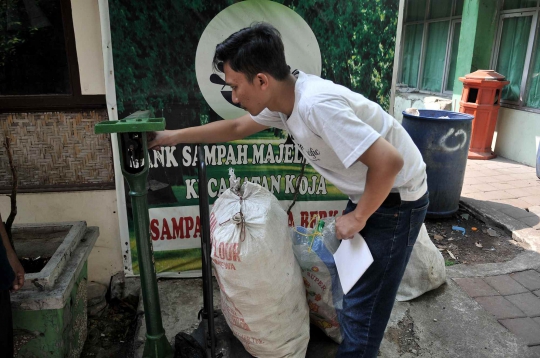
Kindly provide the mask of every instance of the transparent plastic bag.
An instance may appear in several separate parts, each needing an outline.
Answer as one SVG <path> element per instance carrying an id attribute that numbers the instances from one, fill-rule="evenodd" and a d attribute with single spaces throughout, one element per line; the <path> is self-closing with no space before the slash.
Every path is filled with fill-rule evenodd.
<path id="1" fill-rule="evenodd" d="M 315 228 L 306 228 L 299 226 L 291 229 L 291 235 L 294 254 L 301 268 L 310 314 L 310 322 L 324 331 L 326 335 L 338 343 L 342 342 L 342 338 L 338 319 L 338 315 L 342 308 L 343 300 L 343 293 L 333 256 L 341 242 L 335 238 L 335 218 L 327 218 L 319 221 Z"/>

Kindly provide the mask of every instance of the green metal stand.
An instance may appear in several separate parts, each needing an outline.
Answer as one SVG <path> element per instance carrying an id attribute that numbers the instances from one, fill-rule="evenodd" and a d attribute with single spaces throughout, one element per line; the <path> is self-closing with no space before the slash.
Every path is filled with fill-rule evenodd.
<path id="1" fill-rule="evenodd" d="M 146 183 L 148 175 L 147 132 L 160 131 L 165 129 L 165 118 L 150 118 L 149 111 L 139 111 L 124 119 L 117 121 L 105 121 L 95 125 L 95 134 L 110 133 L 117 133 L 122 172 L 129 185 L 130 190 L 129 194 L 131 198 L 139 266 L 147 331 L 143 357 L 154 358 L 173 358 L 173 350 L 166 337 L 162 322 L 158 289 L 154 261 L 153 248 L 149 231 L 149 220 Z"/>

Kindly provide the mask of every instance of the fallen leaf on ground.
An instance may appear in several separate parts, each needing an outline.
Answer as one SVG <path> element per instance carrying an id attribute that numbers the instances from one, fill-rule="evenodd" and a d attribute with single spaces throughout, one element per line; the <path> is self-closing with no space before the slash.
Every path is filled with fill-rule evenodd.
<path id="1" fill-rule="evenodd" d="M 479 242 L 475 242 L 475 246 L 476 246 L 480 248 L 482 248 L 483 247 L 481 243 Z"/>
<path id="2" fill-rule="evenodd" d="M 434 238 L 435 240 L 439 241 L 443 239 L 443 236 L 436 234 L 435 233 Z"/>
<path id="3" fill-rule="evenodd" d="M 452 259 L 456 260 L 456 258 L 452 252 L 448 250 L 447 251 L 447 252 Z"/>
<path id="4" fill-rule="evenodd" d="M 449 238 L 448 241 L 453 241 L 455 239 L 453 238 Z"/>

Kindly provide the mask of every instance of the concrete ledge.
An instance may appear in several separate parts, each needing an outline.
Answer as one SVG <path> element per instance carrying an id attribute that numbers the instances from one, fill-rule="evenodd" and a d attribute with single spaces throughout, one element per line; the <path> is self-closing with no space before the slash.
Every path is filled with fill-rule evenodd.
<path id="1" fill-rule="evenodd" d="M 64 307 L 67 299 L 69 296 L 75 283 L 75 279 L 80 273 L 99 235 L 99 227 L 88 227 L 80 241 L 79 245 L 75 249 L 58 278 L 52 290 L 44 290 L 40 291 L 36 290 L 19 291 L 11 295 L 11 301 L 12 309 L 21 310 L 35 310 L 60 309 Z"/>
<path id="2" fill-rule="evenodd" d="M 76 248 L 86 231 L 86 222 L 82 221 L 74 222 L 43 223 L 35 224 L 22 224 L 13 226 L 13 234 L 24 233 L 34 233 L 43 234 L 50 230 L 69 230 L 61 243 L 43 269 L 40 272 L 25 274 L 25 284 L 22 289 L 25 290 L 32 290 L 38 287 L 45 289 L 51 289 L 54 285 L 58 277 L 69 260 L 72 253 Z"/>
<path id="3" fill-rule="evenodd" d="M 522 222 L 496 209 L 506 204 L 488 202 L 462 196 L 460 201 L 463 205 L 465 207 L 475 214 L 485 218 L 489 220 L 489 224 L 503 229 L 514 239 L 525 244 L 528 249 L 536 252 L 540 252 L 540 233 L 539 231 L 527 226 Z"/>
<path id="4" fill-rule="evenodd" d="M 540 254 L 532 251 L 527 251 L 520 254 L 513 259 L 507 262 L 491 263 L 472 265 L 459 264 L 454 266 L 446 267 L 447 277 L 450 278 L 473 277 L 480 277 L 501 275 L 533 269 L 537 270 L 540 269 Z"/>

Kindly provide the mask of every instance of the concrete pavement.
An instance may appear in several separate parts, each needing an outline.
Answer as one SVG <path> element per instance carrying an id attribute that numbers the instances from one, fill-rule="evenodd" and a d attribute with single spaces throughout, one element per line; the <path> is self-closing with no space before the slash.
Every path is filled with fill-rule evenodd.
<path id="1" fill-rule="evenodd" d="M 488 218 L 494 224 L 508 231 L 516 241 L 520 241 L 526 244 L 533 251 L 540 252 L 540 181 L 536 176 L 536 172 L 534 168 L 499 157 L 488 161 L 468 161 L 465 174 L 465 179 L 461 195 L 463 204 L 482 216 Z"/>
<path id="2" fill-rule="evenodd" d="M 447 284 L 416 299 L 408 302 L 396 302 L 381 348 L 379 357 L 464 357 L 498 357 L 505 358 L 540 357 L 540 301 L 537 285 L 540 279 L 540 183 L 533 168 L 501 158 L 488 161 L 468 161 L 461 202 L 480 218 L 485 218 L 489 224 L 503 229 L 517 241 L 521 241 L 527 249 L 512 260 L 504 263 L 473 265 L 457 265 L 447 268 Z M 202 287 L 199 279 L 184 280 L 164 280 L 159 283 L 160 295 L 165 329 L 170 340 L 180 331 L 190 333 L 196 329 L 198 322 L 196 315 L 202 305 Z M 332 357 L 336 347 L 328 343 L 325 350 L 309 351 L 307 358 Z M 141 356 L 145 333 L 143 316 L 141 316 L 141 327 L 136 338 L 137 357 Z M 219 300 L 219 294 L 214 284 L 216 308 Z"/>
<path id="3" fill-rule="evenodd" d="M 488 161 L 476 161 L 468 160 L 461 200 L 465 206 L 492 225 L 497 226 L 511 235 L 513 239 L 522 243 L 529 251 L 513 260 L 521 264 L 502 271 L 498 265 L 498 272 L 477 267 L 473 270 L 465 268 L 455 268 L 448 270 L 454 273 L 453 281 L 482 307 L 493 315 L 501 325 L 526 342 L 534 356 L 540 357 L 540 260 L 533 254 L 540 253 L 540 181 L 536 176 L 536 172 L 534 168 L 499 157 Z"/>

